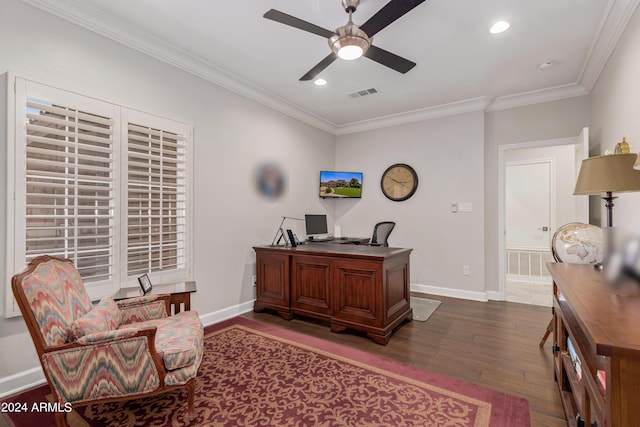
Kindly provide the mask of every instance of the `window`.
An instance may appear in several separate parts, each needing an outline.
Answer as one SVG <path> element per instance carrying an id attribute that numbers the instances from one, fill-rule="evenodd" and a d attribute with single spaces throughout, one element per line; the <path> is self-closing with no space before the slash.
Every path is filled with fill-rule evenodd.
<path id="1" fill-rule="evenodd" d="M 15 106 L 15 121 L 9 130 L 15 135 L 9 143 L 10 174 L 8 194 L 15 193 L 14 199 L 9 201 L 8 231 L 8 274 L 22 270 L 31 259 L 44 254 L 73 259 L 93 299 L 112 294 L 120 287 L 137 286 L 137 276 L 147 272 L 155 283 L 183 281 L 189 279 L 190 205 L 189 172 L 191 127 L 185 124 L 28 81 L 16 77 Z M 5 315 L 19 314 L 8 286 Z"/>
<path id="2" fill-rule="evenodd" d="M 175 133 L 136 124 L 128 123 L 128 179 L 127 270 L 129 275 L 138 275 L 148 272 L 168 270 L 185 267 L 186 206 L 186 147 L 184 137 Z"/>
<path id="3" fill-rule="evenodd" d="M 25 218 L 25 258 L 27 262 L 36 257 L 44 254 L 73 259 L 78 270 L 86 282 L 109 280 L 112 274 L 113 254 L 112 250 L 114 219 L 113 118 L 88 113 L 75 108 L 27 98 L 25 163 L 25 204 L 17 207 L 16 215 L 24 214 Z"/>

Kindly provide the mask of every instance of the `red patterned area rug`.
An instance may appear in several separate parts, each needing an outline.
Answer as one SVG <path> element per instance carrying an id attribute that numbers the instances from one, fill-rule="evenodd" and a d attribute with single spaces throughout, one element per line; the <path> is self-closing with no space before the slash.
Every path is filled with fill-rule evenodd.
<path id="1" fill-rule="evenodd" d="M 206 328 L 205 355 L 200 370 L 196 393 L 197 417 L 191 426 L 473 426 L 511 427 L 529 426 L 529 406 L 526 400 L 402 364 L 343 346 L 244 318 L 238 317 Z M 183 390 L 158 396 L 126 402 L 96 405 L 80 408 L 68 416 L 71 426 L 170 426 L 185 425 L 186 409 L 186 394 Z M 53 415 L 29 412 L 4 414 L 15 427 L 53 425 Z M 22 402 L 44 400 L 49 387 L 41 387 L 14 397 L 9 401 Z"/>

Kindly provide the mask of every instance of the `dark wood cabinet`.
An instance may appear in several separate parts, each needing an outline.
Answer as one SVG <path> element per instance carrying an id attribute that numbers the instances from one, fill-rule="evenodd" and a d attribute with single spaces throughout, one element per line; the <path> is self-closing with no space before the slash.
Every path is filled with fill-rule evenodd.
<path id="1" fill-rule="evenodd" d="M 609 283 L 604 280 L 602 272 L 588 265 L 549 263 L 548 267 L 554 281 L 554 370 L 569 426 L 626 427 L 640 425 L 640 284 L 633 282 Z"/>
<path id="2" fill-rule="evenodd" d="M 317 317 L 325 320 L 329 320 L 332 314 L 331 309 L 331 259 L 327 257 L 308 255 L 291 256 L 292 274 L 291 282 L 292 294 L 292 310 L 299 314 Z"/>
<path id="3" fill-rule="evenodd" d="M 411 249 L 377 247 L 353 245 L 313 244 L 294 248 L 272 247 L 256 247 L 257 292 L 254 310 L 258 312 L 268 308 L 276 311 L 288 321 L 296 314 L 328 321 L 332 331 L 338 332 L 348 329 L 363 331 L 375 342 L 386 345 L 394 329 L 412 317 L 409 286 L 409 257 Z"/>
<path id="4" fill-rule="evenodd" d="M 272 252 L 263 252 L 260 257 L 256 257 L 256 292 L 260 297 L 255 300 L 254 307 L 254 311 L 259 311 L 265 308 L 270 308 L 276 310 L 284 318 L 288 320 L 292 319 L 292 314 L 290 300 L 290 258 L 286 253 Z"/>
<path id="5" fill-rule="evenodd" d="M 337 331 L 356 324 L 369 326 L 371 330 L 378 325 L 382 326 L 382 295 L 383 287 L 381 274 L 382 270 L 381 264 L 376 262 L 338 259 L 334 262 L 333 290 L 335 311 L 333 315 L 332 330 Z"/>

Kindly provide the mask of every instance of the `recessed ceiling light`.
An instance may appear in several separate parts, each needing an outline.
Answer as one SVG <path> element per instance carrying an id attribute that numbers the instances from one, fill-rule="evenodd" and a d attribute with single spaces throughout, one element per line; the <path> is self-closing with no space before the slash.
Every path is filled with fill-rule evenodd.
<path id="1" fill-rule="evenodd" d="M 503 32 L 509 29 L 510 25 L 508 22 L 504 21 L 498 21 L 491 26 L 489 30 L 491 34 L 498 34 Z"/>
<path id="2" fill-rule="evenodd" d="M 319 78 L 315 80 L 314 83 L 316 86 L 323 86 L 327 84 L 327 82 L 326 80 L 322 78 Z"/>

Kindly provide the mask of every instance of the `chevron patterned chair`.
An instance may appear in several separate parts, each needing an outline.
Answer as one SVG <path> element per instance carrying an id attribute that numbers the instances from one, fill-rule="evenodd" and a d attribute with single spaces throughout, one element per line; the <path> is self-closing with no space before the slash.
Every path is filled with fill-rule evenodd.
<path id="1" fill-rule="evenodd" d="M 203 326 L 196 311 L 187 311 L 169 317 L 169 295 L 146 296 L 117 301 L 107 296 L 94 307 L 91 303 L 82 280 L 71 260 L 42 256 L 32 260 L 26 270 L 12 277 L 12 289 L 33 340 L 46 379 L 57 402 L 63 407 L 79 407 L 100 402 L 109 402 L 134 399 L 153 395 L 184 387 L 187 392 L 187 414 L 189 423 L 195 416 L 194 398 L 196 377 L 203 355 Z M 57 412 L 56 426 L 68 426 L 65 412 Z"/>

